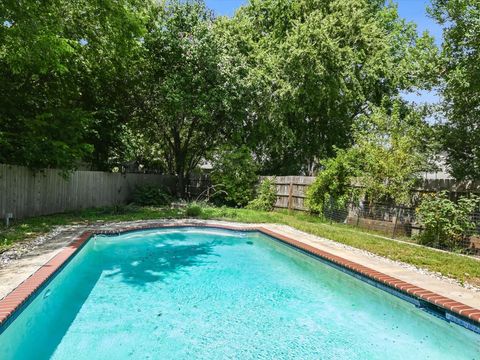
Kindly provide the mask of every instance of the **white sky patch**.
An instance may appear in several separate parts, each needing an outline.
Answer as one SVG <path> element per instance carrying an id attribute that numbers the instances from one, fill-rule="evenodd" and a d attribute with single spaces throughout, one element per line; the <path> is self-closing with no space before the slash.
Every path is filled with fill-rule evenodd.
<path id="1" fill-rule="evenodd" d="M 407 92 L 403 92 L 400 94 L 403 99 L 410 103 L 417 105 L 425 105 L 423 104 L 432 105 L 437 104 L 441 101 L 441 97 L 439 93 L 435 90 L 431 91 L 427 90 L 417 90 L 419 91 Z"/>

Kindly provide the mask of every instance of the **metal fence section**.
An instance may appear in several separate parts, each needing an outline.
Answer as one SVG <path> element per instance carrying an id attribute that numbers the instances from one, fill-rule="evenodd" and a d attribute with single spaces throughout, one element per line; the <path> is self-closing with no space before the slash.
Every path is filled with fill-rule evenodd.
<path id="1" fill-rule="evenodd" d="M 404 207 L 387 204 L 350 203 L 344 208 L 326 208 L 323 216 L 331 221 L 370 230 L 391 238 L 410 237 L 422 231 L 422 227 L 417 218 L 415 208 Z M 308 186 L 312 184 L 315 178 L 302 176 L 281 176 L 277 177 L 267 177 L 274 180 L 277 190 L 277 200 L 274 208 L 304 211 L 308 211 L 305 202 Z M 480 193 L 480 182 L 456 182 L 450 179 L 436 180 L 427 180 L 415 191 L 419 194 L 428 192 L 446 190 L 450 191 L 453 198 L 470 193 Z M 476 224 L 476 231 L 465 235 L 470 236 L 463 245 L 475 252 L 480 252 L 480 208 L 472 214 L 472 219 Z"/>
<path id="2" fill-rule="evenodd" d="M 123 204 L 131 200 L 132 192 L 137 185 L 151 184 L 156 185 L 162 185 L 174 191 L 176 184 L 176 177 L 167 175 L 129 173 L 125 174 L 90 171 L 75 171 L 70 173 L 68 177 L 62 176 L 62 171 L 49 169 L 34 173 L 26 167 L 6 165 L 0 164 L 0 216 L 3 220 L 7 214 L 12 214 L 17 219 L 34 216 L 45 215 L 88 208 Z"/>
<path id="3" fill-rule="evenodd" d="M 324 213 L 325 218 L 339 223 L 343 223 L 352 226 L 368 229 L 385 235 L 392 238 L 410 236 L 416 234 L 422 229 L 417 223 L 415 209 L 406 207 L 394 206 L 386 204 L 380 204 L 350 203 L 344 209 L 332 208 L 327 208 Z"/>
<path id="4" fill-rule="evenodd" d="M 215 190 L 211 188 L 212 184 L 211 180 L 209 175 L 204 175 L 196 174 L 190 176 L 187 180 L 186 189 L 186 193 L 188 200 L 193 201 L 202 200 L 206 200 L 210 199 L 211 192 Z"/>
<path id="5" fill-rule="evenodd" d="M 345 209 L 332 208 L 326 209 L 324 213 L 325 218 L 335 222 L 365 229 L 371 230 L 391 238 L 405 238 L 420 234 L 423 230 L 423 226 L 418 219 L 415 208 L 389 205 L 390 204 L 362 204 L 350 203 Z M 476 225 L 474 229 L 464 234 L 464 240 L 461 245 L 463 248 L 468 249 L 474 253 L 480 253 L 480 208 L 471 214 L 471 219 Z"/>

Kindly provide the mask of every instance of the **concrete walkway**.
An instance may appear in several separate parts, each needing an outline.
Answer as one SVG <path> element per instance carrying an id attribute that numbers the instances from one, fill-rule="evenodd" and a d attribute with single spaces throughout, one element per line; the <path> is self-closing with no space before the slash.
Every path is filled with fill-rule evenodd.
<path id="1" fill-rule="evenodd" d="M 354 262 L 428 290 L 465 304 L 480 310 L 480 289 L 463 287 L 454 280 L 445 278 L 414 267 L 410 265 L 386 259 L 370 253 L 306 233 L 284 225 L 270 224 L 261 224 L 262 228 L 284 235 L 332 254 Z M 0 266 L 0 299 L 2 299 L 58 253 L 84 231 L 89 230 L 113 230 L 130 226 L 134 226 L 162 224 L 186 224 L 184 223 L 211 225 L 223 225 L 241 228 L 253 228 L 260 224 L 248 224 L 217 221 L 187 220 L 158 220 L 156 221 L 143 221 L 100 224 L 91 226 L 74 226 L 58 228 L 53 235 L 45 242 L 19 258 Z"/>

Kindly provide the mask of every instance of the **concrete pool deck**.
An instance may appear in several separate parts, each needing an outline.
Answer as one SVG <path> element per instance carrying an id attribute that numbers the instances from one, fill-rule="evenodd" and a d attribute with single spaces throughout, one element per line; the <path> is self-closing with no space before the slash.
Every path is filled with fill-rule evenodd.
<path id="1" fill-rule="evenodd" d="M 43 281 L 59 266 L 74 253 L 91 235 L 85 232 L 97 233 L 102 232 L 113 233 L 128 229 L 182 225 L 211 226 L 241 230 L 256 229 L 276 237 L 285 242 L 371 278 L 381 281 L 390 286 L 414 295 L 473 320 L 478 323 L 480 319 L 480 292 L 478 288 L 466 288 L 454 281 L 415 267 L 377 256 L 373 254 L 300 231 L 285 225 L 269 224 L 250 224 L 219 221 L 189 220 L 168 220 L 103 223 L 86 226 L 79 225 L 60 227 L 42 244 L 18 258 L 0 266 L 0 300 L 0 323 L 4 320 L 14 311 L 13 305 L 20 295 L 28 297 L 35 290 L 30 282 L 43 271 Z M 35 282 L 35 289 L 39 284 L 38 278 Z"/>

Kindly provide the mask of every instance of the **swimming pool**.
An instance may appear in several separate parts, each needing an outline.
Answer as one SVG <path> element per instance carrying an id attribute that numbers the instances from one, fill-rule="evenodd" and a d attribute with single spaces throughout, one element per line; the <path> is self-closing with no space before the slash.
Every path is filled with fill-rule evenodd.
<path id="1" fill-rule="evenodd" d="M 117 236 L 98 236 L 89 240 L 79 252 L 36 296 L 0 335 L 0 359 L 301 359 L 480 359 L 480 335 L 431 315 L 396 297 L 257 232 L 241 232 L 204 228 L 171 228 L 132 232 Z"/>

